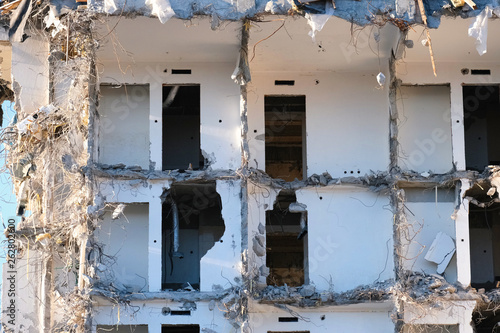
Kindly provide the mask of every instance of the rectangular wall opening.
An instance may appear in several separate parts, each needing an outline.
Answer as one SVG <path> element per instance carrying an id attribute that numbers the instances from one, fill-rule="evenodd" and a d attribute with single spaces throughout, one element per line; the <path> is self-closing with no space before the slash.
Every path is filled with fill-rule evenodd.
<path id="1" fill-rule="evenodd" d="M 195 170 L 203 169 L 204 165 L 204 158 L 201 152 L 200 143 L 200 85 L 163 85 L 162 101 L 163 137 L 162 141 L 163 151 L 162 160 L 162 170 L 185 169 L 191 167 Z"/>
<path id="2" fill-rule="evenodd" d="M 265 159 L 266 161 L 265 166 L 267 174 L 274 178 L 278 178 L 288 181 L 292 181 L 296 179 L 303 180 L 306 175 L 304 171 L 306 168 L 305 147 L 306 129 L 305 124 L 306 98 L 303 94 L 299 96 L 265 96 Z"/>
<path id="3" fill-rule="evenodd" d="M 164 325 L 163 324 L 161 333 L 199 333 L 200 331 L 200 326 L 198 325 Z"/>
<path id="4" fill-rule="evenodd" d="M 471 284 L 475 289 L 482 288 L 489 290 L 498 287 L 500 280 L 500 203 L 495 203 L 487 208 L 481 208 L 473 204 L 469 204 L 469 222 L 470 244 L 471 278 Z"/>
<path id="5" fill-rule="evenodd" d="M 286 283 L 289 286 L 302 286 L 305 282 L 305 254 L 304 250 L 307 246 L 306 212 L 291 212 L 290 206 L 296 206 L 296 197 L 294 191 L 288 191 L 282 190 L 278 196 L 272 210 L 266 212 L 266 264 L 270 271 L 270 273 L 267 278 L 267 284 L 281 286 Z"/>
<path id="6" fill-rule="evenodd" d="M 221 212 L 222 208 L 221 199 L 216 190 L 215 181 L 207 183 L 190 183 L 174 184 L 163 195 L 164 200 L 162 212 L 163 240 L 162 249 L 162 288 L 175 290 L 182 289 L 200 289 L 200 260 L 223 236 L 225 227 Z"/>
<path id="7" fill-rule="evenodd" d="M 466 166 L 467 170 L 474 170 L 482 172 L 489 165 L 500 165 L 500 131 L 497 130 L 496 126 L 500 121 L 500 101 L 499 86 L 463 86 L 463 96 L 465 143 Z"/>

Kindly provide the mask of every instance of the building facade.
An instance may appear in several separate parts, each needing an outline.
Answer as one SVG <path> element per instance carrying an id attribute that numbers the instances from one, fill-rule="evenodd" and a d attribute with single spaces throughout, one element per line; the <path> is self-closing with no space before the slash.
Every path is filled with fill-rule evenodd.
<path id="1" fill-rule="evenodd" d="M 3 5 L 4 20 L 11 19 L 0 46 L 4 98 L 14 101 L 18 118 L 3 127 L 2 139 L 18 202 L 18 217 L 6 226 L 8 257 L 3 269 L 2 322 L 4 332 L 138 332 L 161 333 L 402 332 L 495 332 L 499 318 L 500 256 L 499 180 L 500 138 L 494 122 L 500 118 L 500 44 L 494 37 L 499 26 L 496 1 L 266 1 L 153 1 L 32 2 L 24 0 Z"/>

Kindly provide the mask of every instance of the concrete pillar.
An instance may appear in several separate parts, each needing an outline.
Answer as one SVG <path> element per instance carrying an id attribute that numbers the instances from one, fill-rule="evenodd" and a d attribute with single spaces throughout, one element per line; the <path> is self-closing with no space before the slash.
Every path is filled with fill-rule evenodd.
<path id="1" fill-rule="evenodd" d="M 157 292 L 161 291 L 162 267 L 161 252 L 162 254 L 162 206 L 159 198 L 154 198 L 149 204 L 149 218 L 148 259 L 148 270 L 149 292 Z"/>
<path id="2" fill-rule="evenodd" d="M 464 194 L 470 187 L 470 181 L 462 178 L 459 199 L 459 208 L 456 214 L 455 222 L 456 234 L 456 245 L 457 267 L 457 279 L 462 285 L 467 286 L 470 284 L 471 280 L 470 255 L 469 226 L 468 214 L 469 210 L 469 201 L 466 199 L 462 199 Z"/>
<path id="3" fill-rule="evenodd" d="M 150 85 L 150 114 L 149 118 L 150 126 L 150 161 L 155 163 L 155 170 L 162 170 L 162 91 L 163 85 L 155 83 Z"/>
<path id="4" fill-rule="evenodd" d="M 464 135 L 463 112 L 463 96 L 462 85 L 457 81 L 452 83 L 450 89 L 451 93 L 451 114 L 452 148 L 453 161 L 456 166 L 457 170 L 465 170 L 466 166 L 465 153 L 465 139 Z"/>

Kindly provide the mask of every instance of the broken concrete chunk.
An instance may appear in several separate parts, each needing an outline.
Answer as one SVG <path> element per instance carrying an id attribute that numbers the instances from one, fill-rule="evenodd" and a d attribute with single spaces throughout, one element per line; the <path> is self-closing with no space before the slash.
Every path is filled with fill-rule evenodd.
<path id="1" fill-rule="evenodd" d="M 436 263 L 438 266 L 436 270 L 438 274 L 443 274 L 455 252 L 455 244 L 453 239 L 449 236 L 443 232 L 439 232 L 430 247 L 427 253 L 424 258 L 428 261 Z"/>
<path id="2" fill-rule="evenodd" d="M 258 228 L 258 232 L 262 235 L 266 234 L 265 233 L 265 226 L 261 223 L 259 223 Z"/>
<path id="3" fill-rule="evenodd" d="M 260 275 L 265 277 L 269 276 L 270 272 L 270 270 L 267 266 L 263 265 L 259 268 Z"/>
<path id="4" fill-rule="evenodd" d="M 306 297 L 311 297 L 315 292 L 315 287 L 312 285 L 305 285 L 301 288 L 300 292 L 301 296 Z"/>
<path id="5" fill-rule="evenodd" d="M 264 256 L 265 256 L 266 251 L 264 246 L 260 244 L 258 240 L 257 240 L 255 236 L 252 241 L 253 241 L 253 245 L 252 248 L 256 255 L 261 257 Z"/>

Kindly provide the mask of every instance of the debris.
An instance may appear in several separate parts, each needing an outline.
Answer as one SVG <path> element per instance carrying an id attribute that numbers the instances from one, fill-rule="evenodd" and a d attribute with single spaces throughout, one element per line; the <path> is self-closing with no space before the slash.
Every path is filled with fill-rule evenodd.
<path id="1" fill-rule="evenodd" d="M 169 0 L 147 0 L 145 1 L 146 5 L 150 6 L 152 11 L 151 10 L 152 15 L 156 15 L 162 24 L 166 23 L 169 19 L 175 15 L 175 13 L 172 8 Z"/>
<path id="2" fill-rule="evenodd" d="M 114 220 L 118 219 L 121 214 L 123 214 L 123 212 L 126 206 L 125 204 L 119 204 L 114 210 L 112 214 L 112 219 Z"/>
<path id="3" fill-rule="evenodd" d="M 309 35 L 315 43 L 316 41 L 316 33 L 322 30 L 324 26 L 329 19 L 334 13 L 334 8 L 332 3 L 327 1 L 325 4 L 325 14 L 314 14 L 306 13 L 305 18 L 307 19 L 308 23 L 311 28 Z"/>
<path id="4" fill-rule="evenodd" d="M 383 87 L 385 85 L 386 79 L 385 75 L 381 72 L 377 75 L 377 81 L 380 87 Z"/>
<path id="5" fill-rule="evenodd" d="M 455 252 L 455 244 L 452 238 L 443 232 L 439 232 L 430 247 L 427 253 L 424 258 L 428 261 L 433 262 L 437 264 L 437 274 L 443 274 Z"/>
<path id="6" fill-rule="evenodd" d="M 435 64 L 433 51 L 432 48 L 432 44 L 429 30 L 427 22 L 427 17 L 425 11 L 424 5 L 423 4 L 423 0 L 417 0 L 421 15 L 423 22 L 425 26 L 426 36 L 427 36 L 426 43 L 428 47 L 432 65 L 434 76 L 438 77 L 437 76 Z"/>
<path id="7" fill-rule="evenodd" d="M 487 52 L 487 44 L 488 24 L 488 20 L 492 15 L 492 10 L 490 6 L 486 6 L 484 10 L 479 14 L 469 28 L 468 35 L 476 39 L 476 47 L 477 51 L 480 56 Z"/>
<path id="8" fill-rule="evenodd" d="M 306 297 L 310 297 L 314 294 L 316 290 L 314 286 L 312 285 L 303 285 L 300 291 L 301 296 Z"/>

